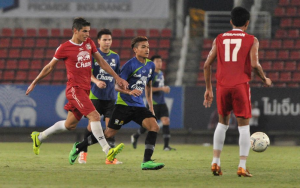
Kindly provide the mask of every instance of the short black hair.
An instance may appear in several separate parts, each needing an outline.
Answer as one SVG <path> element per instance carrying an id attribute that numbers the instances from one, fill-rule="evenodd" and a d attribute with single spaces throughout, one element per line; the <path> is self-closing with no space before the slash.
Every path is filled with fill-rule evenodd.
<path id="1" fill-rule="evenodd" d="M 154 55 L 149 59 L 152 61 L 154 61 L 154 59 L 162 59 L 160 55 Z"/>
<path id="2" fill-rule="evenodd" d="M 81 29 L 83 28 L 81 27 L 90 26 L 90 22 L 86 21 L 84 18 L 80 17 L 77 17 L 79 18 L 75 18 L 73 22 L 72 29 L 73 30 L 74 28 L 79 31 Z"/>
<path id="3" fill-rule="evenodd" d="M 249 19 L 250 19 L 250 15 L 249 11 L 242 7 L 236 7 L 232 9 L 231 14 L 231 19 L 234 26 L 239 27 L 244 26 Z"/>
<path id="4" fill-rule="evenodd" d="M 138 36 L 134 38 L 133 38 L 131 42 L 131 48 L 133 49 L 135 46 L 136 48 L 139 42 L 148 41 L 148 38 L 145 36 Z"/>
<path id="5" fill-rule="evenodd" d="M 108 29 L 104 29 L 106 28 L 102 29 L 98 32 L 97 37 L 97 39 L 101 39 L 101 36 L 104 35 L 112 35 L 112 32 Z"/>

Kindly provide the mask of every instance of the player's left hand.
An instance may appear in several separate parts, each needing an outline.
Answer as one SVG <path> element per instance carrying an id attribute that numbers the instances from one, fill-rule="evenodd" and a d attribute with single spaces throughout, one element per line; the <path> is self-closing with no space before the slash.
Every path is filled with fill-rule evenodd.
<path id="1" fill-rule="evenodd" d="M 170 87 L 168 86 L 164 86 L 162 90 L 163 90 L 164 93 L 170 93 Z"/>
<path id="2" fill-rule="evenodd" d="M 116 79 L 116 83 L 123 89 L 127 89 L 129 84 L 128 83 L 127 81 L 119 77 L 120 78 Z"/>
<path id="3" fill-rule="evenodd" d="M 106 83 L 104 81 L 98 80 L 98 82 L 96 84 L 98 88 L 102 89 L 106 88 Z"/>
<path id="4" fill-rule="evenodd" d="M 36 85 L 32 83 L 28 88 L 25 94 L 28 95 L 29 95 L 30 92 L 34 90 L 32 89 L 34 89 Z"/>
<path id="5" fill-rule="evenodd" d="M 213 91 L 211 90 L 206 90 L 204 96 L 204 100 L 203 104 L 205 107 L 206 108 L 210 107 L 212 103 L 213 99 Z"/>

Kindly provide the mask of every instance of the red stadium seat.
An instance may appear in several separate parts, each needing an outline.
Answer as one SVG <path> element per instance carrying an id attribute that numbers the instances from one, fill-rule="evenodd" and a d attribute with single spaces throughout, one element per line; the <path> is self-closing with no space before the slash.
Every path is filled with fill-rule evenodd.
<path id="1" fill-rule="evenodd" d="M 10 45 L 10 40 L 11 42 L 10 38 L 0 38 L 0 49 L 1 47 L 8 48 Z"/>
<path id="2" fill-rule="evenodd" d="M 145 29 L 138 29 L 136 30 L 137 36 L 147 36 L 147 30 Z"/>
<path id="3" fill-rule="evenodd" d="M 158 47 L 158 43 L 157 39 L 149 39 L 150 52 L 153 48 L 157 48 Z"/>
<path id="4" fill-rule="evenodd" d="M 41 37 L 48 37 L 49 33 L 48 35 L 48 29 L 46 28 L 39 28 L 38 31 L 38 36 Z"/>
<path id="5" fill-rule="evenodd" d="M 300 19 L 299 18 L 295 18 L 294 20 L 293 18 L 293 27 L 295 28 L 299 28 L 300 26 Z"/>
<path id="6" fill-rule="evenodd" d="M 286 6 L 290 5 L 290 4 L 289 0 L 279 0 L 279 1 L 278 5 L 282 6 Z"/>
<path id="7" fill-rule="evenodd" d="M 121 47 L 124 48 L 131 48 L 131 39 L 124 39 L 123 38 Z M 122 56 L 122 58 L 123 58 L 123 57 Z"/>
<path id="8" fill-rule="evenodd" d="M 282 81 L 286 82 L 291 81 L 291 73 L 289 72 L 281 72 L 280 75 L 280 79 L 279 77 L 280 81 Z"/>
<path id="9" fill-rule="evenodd" d="M 203 46 L 202 44 L 203 49 L 211 49 L 212 47 L 213 40 L 211 39 L 204 39 L 203 42 Z"/>
<path id="10" fill-rule="evenodd" d="M 35 39 L 33 38 L 25 38 L 23 42 L 23 47 L 30 48 L 36 47 L 35 46 Z"/>
<path id="11" fill-rule="evenodd" d="M 24 37 L 24 30 L 21 28 L 15 28 L 14 31 L 14 36 L 17 37 Z"/>
<path id="12" fill-rule="evenodd" d="M 202 50 L 201 54 L 201 58 L 204 59 L 206 59 L 210 51 L 208 50 Z"/>
<path id="13" fill-rule="evenodd" d="M 264 59 L 264 57 L 265 51 L 263 50 L 259 50 L 258 53 L 258 55 L 260 59 Z M 203 60 L 203 57 L 202 58 Z"/>
<path id="14" fill-rule="evenodd" d="M 42 48 L 47 47 L 47 39 L 45 38 L 38 38 L 36 41 L 36 47 L 38 47 Z"/>
<path id="15" fill-rule="evenodd" d="M 294 61 L 289 61 L 285 62 L 285 64 L 284 69 L 290 71 L 296 70 L 296 62 Z"/>
<path id="16" fill-rule="evenodd" d="M 9 52 L 8 57 L 11 58 L 15 58 L 13 59 L 18 58 L 20 57 L 20 49 L 17 49 L 13 48 L 9 50 Z"/>
<path id="17" fill-rule="evenodd" d="M 299 82 L 300 80 L 300 72 L 294 72 L 292 75 L 292 81 L 296 81 Z"/>
<path id="18" fill-rule="evenodd" d="M 121 58 L 124 59 L 130 59 L 131 57 L 131 50 L 127 49 L 122 49 L 120 55 Z"/>
<path id="19" fill-rule="evenodd" d="M 51 29 L 51 36 L 54 37 L 60 37 L 61 36 L 60 33 L 60 29 Z"/>
<path id="20" fill-rule="evenodd" d="M 288 36 L 287 31 L 282 29 L 278 29 L 275 34 L 275 38 L 286 38 Z"/>
<path id="21" fill-rule="evenodd" d="M 5 48 L 1 49 L 0 50 L 0 58 L 7 58 L 7 53 L 8 55 L 7 51 L 9 51 Z"/>
<path id="22" fill-rule="evenodd" d="M 170 40 L 168 39 L 161 39 L 159 42 L 159 48 L 170 48 Z"/>
<path id="23" fill-rule="evenodd" d="M 21 52 L 21 58 L 31 58 L 32 56 L 32 50 L 27 48 L 23 48 Z"/>
<path id="24" fill-rule="evenodd" d="M 16 75 L 15 80 L 18 81 L 25 81 L 27 78 L 27 71 L 20 70 L 16 72 Z"/>
<path id="25" fill-rule="evenodd" d="M 2 35 L 1 36 L 9 37 L 12 36 L 12 29 L 8 28 L 3 28 L 2 31 Z"/>
<path id="26" fill-rule="evenodd" d="M 299 36 L 299 30 L 297 29 L 292 29 L 288 31 L 288 37 L 291 38 L 298 38 Z"/>
<path id="27" fill-rule="evenodd" d="M 264 40 L 260 40 L 259 43 L 259 48 L 262 49 L 268 49 L 270 45 L 270 40 L 266 39 L 262 39 Z"/>
<path id="28" fill-rule="evenodd" d="M 27 78 L 29 82 L 31 82 L 36 78 L 39 73 L 39 71 L 37 70 L 30 70 L 28 73 L 28 78 Z"/>
<path id="29" fill-rule="evenodd" d="M 36 29 L 32 28 L 28 28 L 27 30 L 26 28 L 26 36 L 29 37 L 37 37 L 37 33 Z"/>
<path id="30" fill-rule="evenodd" d="M 278 72 L 269 72 L 268 74 L 267 72 L 267 77 L 268 77 L 274 82 L 278 81 L 279 76 Z"/>
<path id="31" fill-rule="evenodd" d="M 205 81 L 204 74 L 203 72 L 199 72 L 197 80 L 198 82 L 201 81 Z"/>
<path id="32" fill-rule="evenodd" d="M 158 29 L 150 29 L 149 32 L 149 38 L 156 38 L 160 37 L 160 33 Z"/>
<path id="33" fill-rule="evenodd" d="M 288 83 L 287 85 L 288 87 L 297 88 L 299 87 L 299 84 L 297 83 Z"/>
<path id="34" fill-rule="evenodd" d="M 162 57 L 163 60 L 167 60 L 169 57 L 169 51 L 167 50 L 159 50 L 158 54 Z"/>
<path id="35" fill-rule="evenodd" d="M 272 49 L 281 49 L 281 45 L 282 41 L 280 40 L 271 40 L 269 48 Z"/>
<path id="36" fill-rule="evenodd" d="M 277 7 L 274 12 L 274 15 L 278 17 L 286 16 L 285 15 L 285 8 L 283 7 Z"/>
<path id="37" fill-rule="evenodd" d="M 49 39 L 48 43 L 48 47 L 57 48 L 59 47 L 60 43 L 59 39 L 55 38 L 51 39 Z"/>
<path id="38" fill-rule="evenodd" d="M 63 30 L 63 37 L 71 37 L 73 34 L 72 29 L 66 28 L 64 29 Z"/>
<path id="39" fill-rule="evenodd" d="M 300 39 L 299 39 L 295 41 L 295 44 L 294 48 L 296 49 L 300 49 Z"/>
<path id="40" fill-rule="evenodd" d="M 300 1 L 298 0 L 290 0 L 290 5 L 293 6 L 300 6 Z"/>
<path id="41" fill-rule="evenodd" d="M 262 64 L 261 65 L 263 69 L 263 70 L 268 71 L 268 70 L 272 70 L 272 62 L 270 61 L 264 61 L 260 63 Z"/>
<path id="42" fill-rule="evenodd" d="M 65 68 L 65 63 L 62 61 L 60 61 L 57 63 L 55 68 L 58 70 L 64 70 L 65 72 L 66 66 Z M 49 61 L 45 62 L 48 63 L 49 63 Z M 45 67 L 45 64 L 44 65 Z"/>
<path id="43" fill-rule="evenodd" d="M 29 68 L 29 60 L 21 60 L 18 62 L 19 66 L 18 64 L 18 69 L 23 70 L 28 70 Z"/>
<path id="44" fill-rule="evenodd" d="M 53 77 L 52 81 L 53 79 L 53 81 L 66 82 L 67 80 L 67 79 L 65 71 L 61 70 L 56 70 L 55 72 L 54 70 Z"/>
<path id="45" fill-rule="evenodd" d="M 121 29 L 113 29 L 112 32 L 112 36 L 113 38 L 118 37 L 122 37 L 123 36 L 122 31 Z"/>
<path id="46" fill-rule="evenodd" d="M 15 76 L 15 71 L 11 70 L 6 70 L 5 72 L 4 70 L 3 76 L 3 80 L 9 81 L 10 79 L 11 81 L 14 80 Z"/>
<path id="47" fill-rule="evenodd" d="M 300 51 L 298 50 L 294 50 L 296 51 L 291 51 L 290 54 L 290 59 L 295 60 L 300 60 Z"/>
<path id="48" fill-rule="evenodd" d="M 282 18 L 280 22 L 280 27 L 284 28 L 289 27 L 293 26 L 292 25 L 292 19 L 290 18 Z"/>
<path id="49" fill-rule="evenodd" d="M 35 50 L 34 48 L 33 54 L 33 58 L 38 58 L 36 59 L 40 58 L 44 58 L 44 49 L 36 48 Z"/>
<path id="50" fill-rule="evenodd" d="M 110 46 L 114 49 L 115 48 L 121 48 L 121 40 L 119 39 L 113 39 L 112 41 L 112 45 Z"/>
<path id="51" fill-rule="evenodd" d="M 284 40 L 283 43 L 283 48 L 286 49 L 290 49 L 294 48 L 294 40 Z"/>
<path id="52" fill-rule="evenodd" d="M 16 70 L 18 67 L 18 61 L 16 60 L 7 60 L 6 65 L 6 69 Z"/>
<path id="53" fill-rule="evenodd" d="M 284 59 L 282 60 L 289 59 L 289 51 L 287 50 L 280 50 L 278 53 L 278 54 L 277 58 L 280 59 Z"/>
<path id="54" fill-rule="evenodd" d="M 98 33 L 96 29 L 91 29 L 89 33 L 90 38 L 95 39 L 97 38 L 97 35 Z M 71 34 L 71 36 L 72 36 L 72 35 Z M 70 36 L 69 35 L 69 37 L 70 37 Z"/>
<path id="55" fill-rule="evenodd" d="M 56 49 L 54 49 L 48 48 L 46 51 L 45 59 L 46 58 L 51 58 L 51 60 L 54 56 Z"/>
<path id="56" fill-rule="evenodd" d="M 0 60 L 0 70 L 4 70 L 5 69 L 6 61 L 7 60 L 1 59 Z M 0 77 L 0 79 L 1 79 L 1 78 Z"/>
<path id="57" fill-rule="evenodd" d="M 41 70 L 43 67 L 42 61 L 37 59 L 33 60 L 31 62 L 31 69 L 34 70 Z"/>
<path id="58" fill-rule="evenodd" d="M 19 47 L 19 48 L 23 46 L 23 39 L 21 38 L 13 38 L 11 43 L 11 47 Z"/>
<path id="59" fill-rule="evenodd" d="M 276 59 L 277 58 L 277 54 L 276 50 L 269 50 L 265 52 L 264 59 L 269 59 L 267 60 L 272 59 Z"/>
<path id="60" fill-rule="evenodd" d="M 284 62 L 282 61 L 276 61 L 278 62 L 274 62 L 273 65 L 273 69 L 276 70 L 283 70 L 284 68 Z"/>
<path id="61" fill-rule="evenodd" d="M 135 35 L 135 30 L 133 29 L 125 29 L 124 32 L 124 36 L 123 34 L 124 37 L 133 38 Z"/>
<path id="62" fill-rule="evenodd" d="M 163 29 L 161 32 L 161 37 L 164 38 L 171 38 L 172 36 L 172 31 L 170 29 L 166 28 L 167 29 Z"/>
<path id="63" fill-rule="evenodd" d="M 296 16 L 297 14 L 297 8 L 295 7 L 288 7 L 286 10 L 286 16 L 292 17 L 290 16 Z"/>

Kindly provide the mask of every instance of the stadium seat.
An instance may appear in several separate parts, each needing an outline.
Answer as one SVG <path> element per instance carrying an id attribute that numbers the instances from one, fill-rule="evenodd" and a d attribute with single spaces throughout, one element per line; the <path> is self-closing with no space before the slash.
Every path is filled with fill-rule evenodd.
<path id="1" fill-rule="evenodd" d="M 286 30 L 282 29 L 278 29 L 275 34 L 275 38 L 286 38 L 288 35 Z"/>
<path id="2" fill-rule="evenodd" d="M 299 83 L 289 83 L 288 82 L 287 87 L 295 88 L 298 88 L 299 87 Z"/>
<path id="3" fill-rule="evenodd" d="M 60 33 L 60 29 L 54 28 L 52 29 L 51 30 L 51 36 L 54 37 L 60 37 L 61 36 Z"/>
<path id="4" fill-rule="evenodd" d="M 149 39 L 150 52 L 153 48 L 157 48 L 158 47 L 158 43 L 157 39 Z"/>
<path id="5" fill-rule="evenodd" d="M 91 29 L 89 33 L 90 38 L 95 39 L 97 39 L 97 33 L 98 35 L 97 29 Z M 72 35 L 71 34 L 71 36 L 72 36 Z M 69 37 L 70 37 L 70 36 L 69 35 Z"/>
<path id="6" fill-rule="evenodd" d="M 30 48 L 36 47 L 35 46 L 35 39 L 33 38 L 25 38 L 23 42 L 23 47 Z"/>
<path id="7" fill-rule="evenodd" d="M 211 49 L 212 47 L 213 40 L 211 39 L 204 39 L 203 42 L 203 46 L 202 44 L 203 49 Z"/>
<path id="8" fill-rule="evenodd" d="M 59 47 L 60 43 L 59 39 L 55 38 L 50 38 L 48 41 L 48 47 L 57 48 Z"/>
<path id="9" fill-rule="evenodd" d="M 281 49 L 281 46 L 282 42 L 283 41 L 279 40 L 274 39 L 276 40 L 271 40 L 269 48 L 272 49 Z"/>
<path id="10" fill-rule="evenodd" d="M 199 72 L 198 75 L 197 81 L 199 82 L 200 81 L 205 81 L 204 74 L 203 72 Z"/>
<path id="11" fill-rule="evenodd" d="M 27 48 L 23 48 L 21 52 L 21 58 L 31 58 L 32 56 L 32 50 Z"/>
<path id="12" fill-rule="evenodd" d="M 286 82 L 291 81 L 291 73 L 289 72 L 281 72 L 280 75 L 280 79 L 279 77 L 280 81 Z"/>
<path id="13" fill-rule="evenodd" d="M 136 30 L 137 36 L 147 36 L 147 30 L 145 29 L 138 29 Z"/>
<path id="14" fill-rule="evenodd" d="M 27 79 L 29 83 L 33 81 L 37 76 L 39 73 L 39 71 L 37 70 L 30 70 L 28 73 L 28 78 Z"/>
<path id="15" fill-rule="evenodd" d="M 298 0 L 290 0 L 290 5 L 293 6 L 300 6 L 300 1 Z"/>
<path id="16" fill-rule="evenodd" d="M 297 8 L 295 7 L 288 7 L 286 10 L 286 16 L 290 17 L 298 15 L 297 14 Z"/>
<path id="17" fill-rule="evenodd" d="M 149 38 L 156 38 L 160 37 L 160 33 L 158 29 L 150 29 L 149 32 Z"/>
<path id="18" fill-rule="evenodd" d="M 282 18 L 280 22 L 280 27 L 285 28 L 293 26 L 292 25 L 292 19 L 290 18 Z"/>
<path id="19" fill-rule="evenodd" d="M 169 57 L 169 51 L 167 50 L 161 50 L 157 53 L 162 57 L 163 60 L 167 60 Z"/>
<path id="20" fill-rule="evenodd" d="M 285 8 L 283 7 L 277 7 L 274 12 L 274 15 L 277 17 L 281 17 L 285 16 Z"/>
<path id="21" fill-rule="evenodd" d="M 4 70 L 6 65 L 6 60 L 2 59 L 0 59 L 0 70 Z M 0 79 L 1 79 L 1 78 L 0 77 Z"/>
<path id="22" fill-rule="evenodd" d="M 12 29 L 8 28 L 4 28 L 3 27 L 1 36 L 9 37 L 12 36 Z"/>
<path id="23" fill-rule="evenodd" d="M 36 47 L 42 48 L 47 47 L 47 39 L 45 38 L 38 38 L 36 41 Z"/>
<path id="24" fill-rule="evenodd" d="M 31 68 L 30 66 L 31 70 L 41 70 L 43 67 L 42 61 L 38 59 L 35 59 L 31 61 Z"/>
<path id="25" fill-rule="evenodd" d="M 299 82 L 300 80 L 300 72 L 294 72 L 292 75 L 292 80 L 295 81 Z"/>
<path id="26" fill-rule="evenodd" d="M 272 59 L 276 59 L 277 58 L 277 54 L 276 50 L 270 50 L 266 51 L 264 55 L 264 59 L 271 60 Z"/>
<path id="27" fill-rule="evenodd" d="M 8 57 L 11 58 L 19 58 L 20 56 L 20 49 L 18 48 L 11 48 L 8 53 Z"/>
<path id="28" fill-rule="evenodd" d="M 170 48 L 170 40 L 168 39 L 161 39 L 159 42 L 159 48 Z"/>
<path id="29" fill-rule="evenodd" d="M 46 28 L 39 28 L 38 31 L 38 36 L 41 37 L 48 37 L 49 33 L 48 35 L 48 29 Z"/>
<path id="30" fill-rule="evenodd" d="M 121 48 L 121 40 L 119 39 L 114 39 L 113 38 L 111 47 L 112 49 L 117 48 Z M 114 50 L 113 49 L 113 51 L 114 51 Z"/>
<path id="31" fill-rule="evenodd" d="M 65 68 L 65 63 L 63 61 L 59 61 L 56 65 L 55 69 L 58 70 L 64 70 L 65 72 L 66 66 Z M 44 66 L 48 63 L 50 62 L 48 61 L 46 62 L 44 62 Z"/>
<path id="32" fill-rule="evenodd" d="M 61 70 L 57 70 L 53 72 L 53 76 L 52 80 L 55 81 L 62 82 L 66 82 L 67 80 L 67 78 L 65 74 L 65 71 Z"/>
<path id="33" fill-rule="evenodd" d="M 262 49 L 268 49 L 270 45 L 270 40 L 266 39 L 262 39 L 264 40 L 260 40 L 259 43 L 259 48 Z"/>
<path id="34" fill-rule="evenodd" d="M 293 18 L 293 27 L 296 28 L 300 28 L 300 19 L 299 18 L 295 18 L 294 20 Z"/>
<path id="35" fill-rule="evenodd" d="M 34 49 L 33 54 L 33 58 L 44 58 L 44 49 L 39 48 L 35 48 L 37 49 Z"/>
<path id="36" fill-rule="evenodd" d="M 132 38 L 135 36 L 135 30 L 133 29 L 126 29 L 125 28 L 123 37 Z"/>
<path id="37" fill-rule="evenodd" d="M 18 81 L 25 81 L 27 78 L 27 71 L 21 70 L 20 70 L 16 72 L 16 75 L 15 80 Z"/>
<path id="38" fill-rule="evenodd" d="M 288 37 L 291 38 L 298 38 L 299 36 L 299 30 L 297 29 L 292 29 L 288 31 Z"/>
<path id="39" fill-rule="evenodd" d="M 268 70 L 272 70 L 272 61 L 263 61 L 262 60 L 261 65 L 263 69 L 263 70 L 268 71 Z"/>
<path id="40" fill-rule="evenodd" d="M 121 47 L 124 48 L 131 48 L 131 39 L 124 39 L 123 38 Z M 123 58 L 123 57 L 122 56 L 122 58 Z"/>
<path id="41" fill-rule="evenodd" d="M 300 49 L 300 39 L 299 39 L 295 41 L 295 44 L 294 48 L 296 49 Z"/>
<path id="42" fill-rule="evenodd" d="M 273 83 L 274 88 L 275 87 L 277 87 L 281 88 L 286 87 L 286 83 L 282 83 L 278 82 L 277 83 Z"/>
<path id="43" fill-rule="evenodd" d="M 27 60 L 19 60 L 18 63 L 18 69 L 23 70 L 28 70 L 29 68 L 29 60 L 25 59 Z"/>
<path id="44" fill-rule="evenodd" d="M 56 49 L 54 48 L 48 48 L 46 51 L 45 58 L 51 58 L 51 60 L 54 56 Z"/>
<path id="45" fill-rule="evenodd" d="M 279 73 L 277 72 L 269 72 L 268 74 L 267 72 L 267 77 L 268 77 L 273 81 L 271 82 L 275 82 L 278 81 L 279 75 Z"/>
<path id="46" fill-rule="evenodd" d="M 10 38 L 0 38 L 0 48 L 8 48 L 10 45 L 10 40 L 11 42 Z"/>
<path id="47" fill-rule="evenodd" d="M 121 29 L 113 29 L 112 32 L 112 36 L 113 38 L 118 37 L 119 37 L 119 38 L 123 36 L 122 31 Z"/>
<path id="48" fill-rule="evenodd" d="M 279 70 L 279 71 L 284 69 L 284 62 L 282 61 L 276 61 L 278 62 L 274 62 L 273 65 L 273 70 Z"/>
<path id="49" fill-rule="evenodd" d="M 289 39 L 283 41 L 283 48 L 286 49 L 290 49 L 294 48 L 294 40 L 287 40 Z"/>
<path id="50" fill-rule="evenodd" d="M 125 60 L 120 60 L 120 65 L 121 67 L 129 60 L 127 60 L 123 59 Z"/>
<path id="51" fill-rule="evenodd" d="M 16 60 L 7 60 L 6 63 L 6 69 L 15 70 L 18 68 L 18 61 Z"/>
<path id="52" fill-rule="evenodd" d="M 0 50 L 0 58 L 7 58 L 7 51 L 9 51 L 5 48 L 1 49 Z"/>
<path id="53" fill-rule="evenodd" d="M 64 29 L 63 30 L 63 37 L 71 37 L 73 34 L 72 29 L 66 28 Z"/>
<path id="54" fill-rule="evenodd" d="M 13 38 L 11 42 L 11 47 L 18 47 L 19 48 L 23 46 L 23 39 L 19 37 L 15 38 Z"/>
<path id="55" fill-rule="evenodd" d="M 201 55 L 201 59 L 204 59 L 202 60 L 206 59 L 210 51 L 211 50 L 202 50 Z"/>
<path id="56" fill-rule="evenodd" d="M 298 50 L 294 50 L 296 51 L 291 51 L 290 54 L 290 59 L 295 60 L 300 60 L 300 51 Z"/>
<path id="57" fill-rule="evenodd" d="M 28 28 L 27 30 L 26 28 L 26 36 L 29 37 L 37 37 L 37 33 L 36 29 L 32 28 Z"/>
<path id="58" fill-rule="evenodd" d="M 289 51 L 287 50 L 279 50 L 277 57 L 277 58 L 282 60 L 289 59 Z"/>
<path id="59" fill-rule="evenodd" d="M 288 71 L 291 71 L 296 70 L 296 62 L 294 61 L 289 61 L 285 62 L 285 64 L 284 69 Z"/>
<path id="60" fill-rule="evenodd" d="M 204 68 L 205 61 L 200 61 L 199 66 L 199 70 L 202 71 L 203 71 L 203 66 Z"/>
<path id="61" fill-rule="evenodd" d="M 166 28 L 167 29 L 162 29 L 161 32 L 161 37 L 164 38 L 171 38 L 172 36 L 172 31 L 170 29 Z"/>
<path id="62" fill-rule="evenodd" d="M 286 6 L 290 5 L 289 2 L 290 4 L 289 0 L 279 0 L 279 1 L 278 5 L 282 6 Z"/>
<path id="63" fill-rule="evenodd" d="M 122 49 L 120 55 L 121 58 L 123 59 L 127 59 L 127 60 L 131 58 L 131 50 L 127 49 Z"/>
<path id="64" fill-rule="evenodd" d="M 14 36 L 17 37 L 24 37 L 24 30 L 21 28 L 15 28 L 14 31 Z"/>
<path id="65" fill-rule="evenodd" d="M 13 70 L 6 70 L 5 72 L 4 70 L 3 76 L 3 80 L 7 81 L 11 81 L 14 80 L 15 76 L 15 71 Z"/>

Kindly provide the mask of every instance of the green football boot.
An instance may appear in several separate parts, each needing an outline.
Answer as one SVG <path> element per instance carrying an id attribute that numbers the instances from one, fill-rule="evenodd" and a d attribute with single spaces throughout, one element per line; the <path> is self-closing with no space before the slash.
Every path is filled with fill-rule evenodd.
<path id="1" fill-rule="evenodd" d="M 73 145 L 73 146 L 69 154 L 69 162 L 72 166 L 73 165 L 77 158 L 79 154 L 80 153 L 75 153 L 77 152 L 77 148 L 76 147 L 79 143 L 80 142 L 75 142 Z"/>
<path id="2" fill-rule="evenodd" d="M 156 163 L 152 160 L 145 162 L 141 164 L 142 171 L 143 170 L 158 170 L 164 167 L 165 165 L 162 163 Z"/>
<path id="3" fill-rule="evenodd" d="M 110 148 L 108 154 L 107 153 L 107 157 L 106 159 L 112 162 L 115 158 L 117 154 L 121 152 L 124 147 L 124 145 L 125 144 L 121 143 L 119 145 L 114 148 Z"/>
<path id="4" fill-rule="evenodd" d="M 39 155 L 40 149 L 41 144 L 43 144 L 39 141 L 38 137 L 40 133 L 35 131 L 33 133 L 32 131 L 31 137 L 33 141 L 33 152 L 37 155 Z"/>

